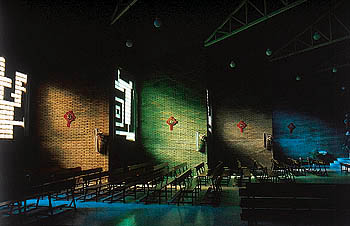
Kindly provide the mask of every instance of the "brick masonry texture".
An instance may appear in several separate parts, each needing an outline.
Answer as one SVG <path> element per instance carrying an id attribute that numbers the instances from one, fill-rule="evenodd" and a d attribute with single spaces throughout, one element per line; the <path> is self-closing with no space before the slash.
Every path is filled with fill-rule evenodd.
<path id="1" fill-rule="evenodd" d="M 237 160 L 241 161 L 242 165 L 248 166 L 252 166 L 253 160 L 256 160 L 268 167 L 271 165 L 272 151 L 265 150 L 264 145 L 263 133 L 272 134 L 273 129 L 272 124 L 272 110 L 271 105 L 266 97 L 269 91 L 257 86 L 247 90 L 239 85 L 240 89 L 230 87 L 229 83 L 219 87 L 215 87 L 213 91 L 213 129 L 214 141 L 213 156 L 216 161 L 223 161 L 226 166 L 236 166 Z M 242 134 L 237 126 L 242 119 L 247 125 Z"/>
<path id="2" fill-rule="evenodd" d="M 108 156 L 100 154 L 95 151 L 93 130 L 98 127 L 104 134 L 108 135 L 109 131 L 109 110 L 108 93 L 106 89 L 95 83 L 79 80 L 60 79 L 41 82 L 36 97 L 36 107 L 35 112 L 38 123 L 36 123 L 36 129 L 39 139 L 42 161 L 47 161 L 48 166 L 55 167 L 69 168 L 74 167 L 82 167 L 82 169 L 88 169 L 102 166 L 104 170 L 108 170 Z M 67 112 L 72 110 L 77 118 L 72 122 L 70 127 L 67 127 L 67 123 L 63 116 Z"/>
<path id="3" fill-rule="evenodd" d="M 251 165 L 252 160 L 255 159 L 266 166 L 270 166 L 270 162 L 272 157 L 272 152 L 264 149 L 263 144 L 263 133 L 272 134 L 272 113 L 259 113 L 252 109 L 240 109 L 239 107 L 233 108 L 223 105 L 217 108 L 214 120 L 216 125 L 214 131 L 216 134 L 217 141 L 216 142 L 215 155 L 228 164 L 235 164 L 236 158 L 246 165 Z M 242 120 L 247 124 L 247 125 L 242 134 L 237 126 L 237 123 Z"/>
<path id="4" fill-rule="evenodd" d="M 144 82 L 141 93 L 141 138 L 145 151 L 151 154 L 154 159 L 159 162 L 167 162 L 171 165 L 187 162 L 189 166 L 193 166 L 201 162 L 206 162 L 207 158 L 206 153 L 202 153 L 196 150 L 196 141 L 195 139 L 197 130 L 202 135 L 206 135 L 207 126 L 205 94 L 205 88 L 197 89 L 188 86 L 180 82 L 164 77 L 159 77 Z M 166 122 L 170 116 L 174 116 L 178 123 L 171 132 Z"/>
<path id="5" fill-rule="evenodd" d="M 336 113 L 326 117 L 321 114 L 324 113 L 325 109 L 320 109 L 316 112 L 312 112 L 312 110 L 302 109 L 296 107 L 292 109 L 275 110 L 273 115 L 274 141 L 274 149 L 276 154 L 294 158 L 296 159 L 300 157 L 305 158 L 310 157 L 314 157 L 319 150 L 326 151 L 335 157 L 348 157 L 348 152 L 344 149 L 343 144 L 345 140 L 345 125 L 343 121 L 342 115 L 336 117 Z M 293 122 L 296 127 L 291 134 L 287 126 L 292 122 Z"/>

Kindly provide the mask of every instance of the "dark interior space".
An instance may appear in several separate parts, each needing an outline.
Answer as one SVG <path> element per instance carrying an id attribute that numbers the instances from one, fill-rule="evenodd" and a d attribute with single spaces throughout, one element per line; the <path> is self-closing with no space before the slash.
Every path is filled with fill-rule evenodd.
<path id="1" fill-rule="evenodd" d="M 288 217 L 310 215 L 309 219 L 320 219 L 317 214 L 331 216 L 328 222 L 294 222 L 301 225 L 346 225 L 350 218 L 346 192 L 349 184 L 350 154 L 350 90 L 349 69 L 350 27 L 349 2 L 338 0 L 231 0 L 211 1 L 81 0 L 0 0 L 0 224 L 9 225 L 141 225 L 165 225 L 289 225 Z M 55 215 L 55 210 L 64 208 L 74 209 L 74 213 Z M 51 202 L 67 198 L 68 202 L 54 209 Z M 271 220 L 268 216 L 282 215 L 282 221 Z M 39 208 L 39 199 L 49 207 Z M 77 217 L 76 211 L 81 211 L 86 217 Z M 310 211 L 303 213 L 305 204 Z M 187 201 L 194 206 L 181 205 Z M 307 202 L 317 199 L 314 205 Z M 289 199 L 297 200 L 290 205 Z M 41 212 L 50 217 L 41 217 Z"/>

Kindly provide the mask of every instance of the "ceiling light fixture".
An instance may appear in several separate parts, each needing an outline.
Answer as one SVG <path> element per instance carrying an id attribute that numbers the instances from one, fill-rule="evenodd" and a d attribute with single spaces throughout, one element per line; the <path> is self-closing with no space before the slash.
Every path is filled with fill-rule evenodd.
<path id="1" fill-rule="evenodd" d="M 232 60 L 229 65 L 231 68 L 235 68 L 236 67 L 236 63 Z"/>
<path id="2" fill-rule="evenodd" d="M 133 46 L 133 42 L 131 40 L 127 40 L 126 42 L 126 46 L 130 48 Z"/>
<path id="3" fill-rule="evenodd" d="M 267 56 L 271 56 L 272 55 L 272 51 L 268 48 L 265 53 L 266 53 Z"/>
<path id="4" fill-rule="evenodd" d="M 155 18 L 154 22 L 153 23 L 156 28 L 157 28 L 161 27 L 162 23 L 160 19 L 159 18 Z"/>

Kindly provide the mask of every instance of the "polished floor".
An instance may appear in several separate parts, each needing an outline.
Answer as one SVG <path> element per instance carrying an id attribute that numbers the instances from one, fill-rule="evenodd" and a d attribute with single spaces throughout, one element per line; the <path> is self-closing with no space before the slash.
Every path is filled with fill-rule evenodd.
<path id="1" fill-rule="evenodd" d="M 184 225 L 182 226 L 199 225 L 207 226 L 216 225 L 248 225 L 240 220 L 240 210 L 239 203 L 238 188 L 231 185 L 223 188 L 221 204 L 215 206 L 209 205 L 185 205 L 151 204 L 135 203 L 132 199 L 128 200 L 126 204 L 116 202 L 114 203 L 90 202 L 77 202 L 77 211 L 72 210 L 52 217 L 28 217 L 24 219 L 20 219 L 17 217 L 7 217 L 0 219 L 0 225 L 29 225 L 33 226 L 40 225 L 54 225 L 52 226 L 70 225 L 103 226 L 101 225 L 126 226 L 139 226 L 143 225 L 156 226 L 171 226 Z M 48 200 L 41 200 L 40 205 L 47 205 Z M 53 205 L 59 205 L 66 202 L 56 201 Z M 34 202 L 32 199 L 29 203 Z"/>
<path id="2" fill-rule="evenodd" d="M 150 204 L 136 203 L 132 198 L 124 204 L 116 202 L 114 203 L 90 202 L 77 202 L 77 211 L 71 210 L 52 217 L 28 217 L 24 218 L 12 217 L 4 217 L 0 218 L 0 225 L 18 225 L 41 226 L 47 225 L 58 226 L 86 226 L 145 226 L 192 226 L 196 225 L 205 226 L 227 226 L 225 225 L 244 226 L 249 224 L 245 221 L 241 221 L 240 216 L 241 210 L 239 206 L 239 199 L 238 190 L 239 190 L 233 178 L 229 185 L 223 187 L 222 197 L 219 205 L 187 205 Z M 316 219 L 305 222 L 296 220 L 292 222 L 288 221 L 272 222 L 258 222 L 258 225 L 270 226 L 295 225 L 305 226 L 318 225 L 327 226 L 350 225 L 350 219 L 345 218 L 336 223 L 328 222 L 320 222 Z M 323 182 L 350 183 L 350 175 L 331 172 L 328 177 L 311 175 L 297 178 L 297 182 L 312 182 L 316 183 Z M 40 200 L 41 204 L 47 204 L 47 200 Z M 59 205 L 63 201 L 56 201 L 53 205 Z"/>

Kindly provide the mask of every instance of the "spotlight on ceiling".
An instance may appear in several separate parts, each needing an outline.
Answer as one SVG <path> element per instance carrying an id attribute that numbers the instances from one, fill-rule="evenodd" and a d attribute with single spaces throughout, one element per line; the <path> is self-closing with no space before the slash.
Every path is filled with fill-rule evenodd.
<path id="1" fill-rule="evenodd" d="M 265 52 L 267 56 L 271 56 L 272 55 L 272 51 L 269 49 L 267 49 L 266 52 Z"/>
<path id="2" fill-rule="evenodd" d="M 130 48 L 133 46 L 133 42 L 131 40 L 127 40 L 126 42 L 126 46 Z"/>
<path id="3" fill-rule="evenodd" d="M 332 68 L 332 72 L 335 73 L 337 72 L 337 68 L 335 66 Z"/>
<path id="4" fill-rule="evenodd" d="M 300 81 L 301 80 L 301 76 L 299 75 L 297 75 L 295 79 L 297 80 L 295 81 Z"/>
<path id="5" fill-rule="evenodd" d="M 232 60 L 229 65 L 231 68 L 235 68 L 236 67 L 236 63 Z"/>
<path id="6" fill-rule="evenodd" d="M 159 18 L 155 18 L 154 22 L 153 23 L 156 28 L 157 28 L 161 27 L 162 23 L 160 19 Z"/>
<path id="7" fill-rule="evenodd" d="M 345 85 L 344 87 L 343 85 L 341 88 L 342 91 L 345 91 L 346 89 Z"/>
<path id="8" fill-rule="evenodd" d="M 316 42 L 317 41 L 321 38 L 321 34 L 320 36 L 319 32 L 316 31 L 315 33 L 314 31 L 313 38 Z"/>

